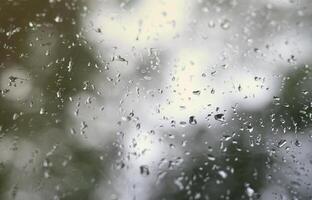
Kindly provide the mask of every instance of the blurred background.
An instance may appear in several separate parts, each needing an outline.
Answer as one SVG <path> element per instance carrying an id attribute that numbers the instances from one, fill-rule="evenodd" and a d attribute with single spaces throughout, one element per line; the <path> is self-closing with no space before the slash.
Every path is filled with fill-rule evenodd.
<path id="1" fill-rule="evenodd" d="M 0 0 L 0 199 L 9 200 L 193 200 L 201 199 L 206 200 L 222 199 L 301 200 L 312 199 L 312 66 L 312 2 L 307 0 L 93 0 Z"/>

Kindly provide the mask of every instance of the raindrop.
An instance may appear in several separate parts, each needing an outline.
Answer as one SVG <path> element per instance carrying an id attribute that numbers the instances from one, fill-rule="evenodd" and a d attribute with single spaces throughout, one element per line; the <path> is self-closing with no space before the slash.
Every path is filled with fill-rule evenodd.
<path id="1" fill-rule="evenodd" d="M 280 148 L 284 146 L 287 142 L 285 139 L 283 139 L 278 142 L 278 147 Z"/>
<path id="2" fill-rule="evenodd" d="M 296 63 L 296 59 L 294 55 L 291 55 L 290 58 L 287 59 L 287 62 L 290 64 L 295 64 Z"/>
<path id="3" fill-rule="evenodd" d="M 178 177 L 178 178 L 174 180 L 174 184 L 180 189 L 178 190 L 183 190 L 184 189 L 183 182 L 182 184 L 183 177 Z"/>
<path id="4" fill-rule="evenodd" d="M 190 116 L 189 118 L 189 122 L 192 126 L 193 125 L 197 124 L 197 119 L 196 121 L 195 116 Z"/>
<path id="5" fill-rule="evenodd" d="M 54 19 L 55 22 L 59 23 L 63 22 L 63 18 L 59 17 L 61 16 L 56 16 Z"/>
<path id="6" fill-rule="evenodd" d="M 221 170 L 219 172 L 218 170 L 218 174 L 224 179 L 227 178 L 227 173 L 225 171 Z"/>
<path id="7" fill-rule="evenodd" d="M 200 90 L 196 90 L 192 92 L 193 94 L 198 96 L 199 94 L 200 96 L 201 92 Z"/>
<path id="8" fill-rule="evenodd" d="M 83 130 L 87 128 L 88 126 L 86 122 L 84 121 L 82 121 L 81 124 L 81 130 Z"/>
<path id="9" fill-rule="evenodd" d="M 296 139 L 295 144 L 297 147 L 301 147 L 301 143 L 298 139 L 297 141 Z"/>
<path id="10" fill-rule="evenodd" d="M 214 116 L 215 120 L 223 122 L 225 121 L 224 116 L 224 114 L 217 114 Z"/>
<path id="11" fill-rule="evenodd" d="M 41 108 L 39 112 L 41 115 L 45 114 L 45 109 L 43 108 Z"/>
<path id="12" fill-rule="evenodd" d="M 246 188 L 246 193 L 248 197 L 252 197 L 254 194 L 254 189 L 253 189 L 248 185 Z"/>
<path id="13" fill-rule="evenodd" d="M 212 20 L 210 20 L 208 24 L 209 29 L 210 28 L 214 28 L 215 26 L 215 22 Z"/>
<path id="14" fill-rule="evenodd" d="M 228 19 L 224 19 L 220 24 L 220 27 L 224 30 L 228 30 L 230 27 L 230 21 Z"/>
<path id="15" fill-rule="evenodd" d="M 157 175 L 157 182 L 155 183 L 159 184 L 162 179 L 167 175 L 167 172 L 163 171 L 161 173 L 160 171 Z"/>
<path id="16" fill-rule="evenodd" d="M 48 171 L 45 171 L 44 174 L 44 178 L 50 178 L 50 175 Z"/>
<path id="17" fill-rule="evenodd" d="M 208 160 L 213 161 L 217 160 L 216 159 L 213 155 L 209 154 L 207 156 Z"/>
<path id="18" fill-rule="evenodd" d="M 276 105 L 280 105 L 280 97 L 274 96 L 273 99 L 273 104 Z"/>
<path id="19" fill-rule="evenodd" d="M 121 161 L 122 162 L 118 162 L 116 165 L 116 169 L 118 169 L 119 170 L 124 168 L 125 167 L 125 163 Z"/>
<path id="20" fill-rule="evenodd" d="M 73 127 L 72 129 L 71 127 L 70 132 L 72 135 L 76 134 L 76 131 Z"/>
<path id="21" fill-rule="evenodd" d="M 250 133 L 255 129 L 250 125 L 248 125 L 247 128 L 247 129 Z"/>
<path id="22" fill-rule="evenodd" d="M 239 83 L 238 90 L 240 93 L 242 91 L 242 87 Z"/>
<path id="23" fill-rule="evenodd" d="M 144 76 L 144 79 L 148 81 L 152 80 L 152 77 L 150 76 Z"/>
<path id="24" fill-rule="evenodd" d="M 229 141 L 231 138 L 231 136 L 229 135 L 223 135 L 223 140 L 225 141 Z"/>
<path id="25" fill-rule="evenodd" d="M 57 91 L 56 95 L 58 99 L 59 98 L 61 97 L 61 91 Z"/>
<path id="26" fill-rule="evenodd" d="M 73 65 L 72 60 L 70 60 L 67 67 L 69 73 L 70 71 L 71 73 L 72 67 Z"/>
<path id="27" fill-rule="evenodd" d="M 139 123 L 137 123 L 136 126 L 137 129 L 140 129 L 141 128 L 141 124 Z"/>
<path id="28" fill-rule="evenodd" d="M 140 166 L 140 174 L 144 176 L 148 176 L 150 173 L 149 169 L 147 165 L 144 165 Z"/>
<path id="29" fill-rule="evenodd" d="M 201 194 L 200 193 L 196 193 L 194 197 L 195 200 L 197 199 L 201 199 Z"/>
<path id="30" fill-rule="evenodd" d="M 13 115 L 13 120 L 15 120 L 19 118 L 19 114 L 15 113 Z"/>

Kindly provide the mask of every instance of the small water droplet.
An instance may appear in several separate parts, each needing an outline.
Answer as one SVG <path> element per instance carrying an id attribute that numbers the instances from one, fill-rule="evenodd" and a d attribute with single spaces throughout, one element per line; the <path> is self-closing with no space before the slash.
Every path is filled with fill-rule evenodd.
<path id="1" fill-rule="evenodd" d="M 215 22 L 212 20 L 210 20 L 208 24 L 209 29 L 210 28 L 214 28 L 215 26 Z"/>
<path id="2" fill-rule="evenodd" d="M 57 91 L 56 95 L 58 99 L 59 98 L 61 97 L 61 91 Z"/>
<path id="3" fill-rule="evenodd" d="M 247 186 L 246 191 L 246 193 L 248 197 L 252 197 L 254 194 L 254 189 L 253 189 L 249 186 Z"/>
<path id="4" fill-rule="evenodd" d="M 55 22 L 59 23 L 63 22 L 63 18 L 59 17 L 61 16 L 56 16 L 54 19 Z"/>
<path id="5" fill-rule="evenodd" d="M 214 116 L 215 120 L 223 122 L 225 121 L 224 116 L 224 114 L 220 113 L 222 114 L 217 114 Z"/>
<path id="6" fill-rule="evenodd" d="M 247 128 L 247 129 L 250 133 L 255 129 L 250 125 L 248 125 Z"/>
<path id="7" fill-rule="evenodd" d="M 216 159 L 213 155 L 209 154 L 207 156 L 208 160 L 213 161 L 217 160 Z"/>
<path id="8" fill-rule="evenodd" d="M 228 19 L 224 19 L 220 24 L 220 27 L 224 30 L 228 30 L 230 27 L 230 21 Z"/>
<path id="9" fill-rule="evenodd" d="M 43 108 L 41 108 L 39 112 L 41 115 L 45 114 L 45 109 Z"/>
<path id="10" fill-rule="evenodd" d="M 137 129 L 140 129 L 141 128 L 141 124 L 139 123 L 137 123 L 136 126 Z"/>
<path id="11" fill-rule="evenodd" d="M 238 90 L 240 93 L 242 91 L 242 87 L 239 83 Z"/>
<path id="12" fill-rule="evenodd" d="M 144 176 L 148 176 L 150 173 L 149 169 L 147 165 L 144 165 L 140 166 L 140 174 Z"/>
<path id="13" fill-rule="evenodd" d="M 14 120 L 18 119 L 19 115 L 20 114 L 14 113 L 13 116 L 13 120 Z"/>
<path id="14" fill-rule="evenodd" d="M 197 124 L 197 119 L 196 121 L 195 116 L 190 116 L 189 118 L 189 122 L 192 126 L 193 125 Z"/>
<path id="15" fill-rule="evenodd" d="M 199 94 L 200 96 L 201 92 L 200 90 L 196 90 L 192 92 L 193 94 L 198 96 Z"/>
<path id="16" fill-rule="evenodd" d="M 50 175 L 48 171 L 45 171 L 44 174 L 44 178 L 50 178 Z"/>
<path id="17" fill-rule="evenodd" d="M 69 73 L 70 71 L 71 73 L 72 67 L 73 65 L 72 60 L 70 60 L 67 67 Z"/>
<path id="18" fill-rule="evenodd" d="M 287 142 L 285 139 L 283 139 L 278 142 L 278 147 L 280 148 L 284 146 Z"/>
<path id="19" fill-rule="evenodd" d="M 298 139 L 297 141 L 296 139 L 295 144 L 297 147 L 301 147 L 301 143 Z"/>
<path id="20" fill-rule="evenodd" d="M 224 179 L 227 178 L 227 173 L 225 171 L 221 170 L 219 172 L 218 170 L 218 174 Z"/>

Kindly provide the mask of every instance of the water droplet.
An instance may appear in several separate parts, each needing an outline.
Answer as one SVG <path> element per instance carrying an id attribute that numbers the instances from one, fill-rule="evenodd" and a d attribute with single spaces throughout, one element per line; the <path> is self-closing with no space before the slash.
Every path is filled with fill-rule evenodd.
<path id="1" fill-rule="evenodd" d="M 14 120 L 18 119 L 19 115 L 20 114 L 14 113 L 13 116 L 13 120 Z"/>
<path id="2" fill-rule="evenodd" d="M 223 135 L 223 140 L 225 141 L 229 141 L 231 138 L 231 136 L 229 135 Z"/>
<path id="3" fill-rule="evenodd" d="M 48 171 L 45 171 L 44 174 L 44 178 L 50 178 L 50 175 Z"/>
<path id="4" fill-rule="evenodd" d="M 239 83 L 238 90 L 240 93 L 242 91 L 242 87 Z"/>
<path id="5" fill-rule="evenodd" d="M 224 30 L 228 30 L 230 27 L 230 21 L 228 19 L 224 19 L 220 24 L 220 27 Z"/>
<path id="6" fill-rule="evenodd" d="M 57 91 L 56 95 L 58 99 L 59 98 L 61 97 L 61 91 L 59 91 L 61 90 Z"/>
<path id="7" fill-rule="evenodd" d="M 296 139 L 295 144 L 297 147 L 301 147 L 301 143 L 298 139 L 297 141 Z"/>
<path id="8" fill-rule="evenodd" d="M 192 92 L 194 95 L 200 95 L 201 93 L 201 91 L 200 90 L 196 90 Z"/>
<path id="9" fill-rule="evenodd" d="M 136 126 L 137 129 L 140 129 L 141 128 L 141 124 L 139 123 L 137 123 Z"/>
<path id="10" fill-rule="evenodd" d="M 140 166 L 140 174 L 144 176 L 148 176 L 150 173 L 149 169 L 147 165 L 144 165 Z"/>
<path id="11" fill-rule="evenodd" d="M 213 28 L 215 27 L 215 22 L 212 20 L 210 20 L 208 24 L 208 27 Z"/>
<path id="12" fill-rule="evenodd" d="M 43 108 L 41 108 L 39 112 L 41 115 L 45 114 L 45 109 Z"/>
<path id="13" fill-rule="evenodd" d="M 278 147 L 280 148 L 284 146 L 287 142 L 285 139 L 283 139 L 278 142 Z"/>
<path id="14" fill-rule="evenodd" d="M 247 129 L 250 133 L 255 129 L 250 125 L 248 125 L 247 128 Z"/>
<path id="15" fill-rule="evenodd" d="M 296 59 L 294 55 L 291 55 L 290 58 L 287 59 L 287 62 L 290 64 L 295 64 L 297 59 Z"/>
<path id="16" fill-rule="evenodd" d="M 218 174 L 224 179 L 227 178 L 227 173 L 225 171 L 221 170 L 219 172 L 218 170 Z"/>
<path id="17" fill-rule="evenodd" d="M 63 22 L 63 18 L 59 17 L 61 16 L 56 16 L 54 19 L 55 22 L 59 23 Z"/>
<path id="18" fill-rule="evenodd" d="M 178 178 L 174 180 L 174 184 L 180 189 L 178 190 L 183 190 L 184 189 L 183 182 L 182 184 L 183 177 L 178 177 Z"/>
<path id="19" fill-rule="evenodd" d="M 254 189 L 253 189 L 249 186 L 247 186 L 246 191 L 246 193 L 248 197 L 252 197 L 254 194 Z"/>
<path id="20" fill-rule="evenodd" d="M 217 160 L 216 159 L 213 155 L 209 154 L 207 156 L 208 160 L 213 161 Z"/>
<path id="21" fill-rule="evenodd" d="M 280 97 L 276 96 L 274 96 L 273 99 L 273 104 L 276 105 L 280 105 Z"/>
<path id="22" fill-rule="evenodd" d="M 159 184 L 162 179 L 167 175 L 167 172 L 163 171 L 161 173 L 160 171 L 157 175 L 157 179 L 156 184 Z"/>
<path id="23" fill-rule="evenodd" d="M 195 116 L 190 116 L 189 118 L 189 122 L 192 126 L 193 125 L 197 124 L 197 119 L 196 121 Z"/>
<path id="24" fill-rule="evenodd" d="M 201 199 L 201 194 L 200 193 L 196 193 L 194 197 L 195 200 L 197 199 Z"/>
<path id="25" fill-rule="evenodd" d="M 76 131 L 73 127 L 72 129 L 71 127 L 70 132 L 72 135 L 76 134 Z"/>
<path id="26" fill-rule="evenodd" d="M 224 116 L 224 114 L 217 114 L 214 116 L 215 120 L 223 122 L 225 121 Z"/>
<path id="27" fill-rule="evenodd" d="M 150 76 L 144 76 L 144 79 L 148 81 L 152 80 L 152 77 Z"/>
<path id="28" fill-rule="evenodd" d="M 70 71 L 71 73 L 72 67 L 73 65 L 72 60 L 70 60 L 67 67 L 69 73 Z"/>
<path id="29" fill-rule="evenodd" d="M 116 169 L 118 169 L 118 170 L 122 169 L 126 166 L 124 162 L 120 161 L 122 162 L 118 162 L 116 165 Z"/>

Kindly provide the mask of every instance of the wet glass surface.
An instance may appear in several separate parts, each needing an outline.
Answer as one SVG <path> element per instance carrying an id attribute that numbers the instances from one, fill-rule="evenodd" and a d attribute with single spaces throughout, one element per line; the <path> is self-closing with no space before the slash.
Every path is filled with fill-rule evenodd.
<path id="1" fill-rule="evenodd" d="M 312 66 L 312 2 L 308 0 L 148 0 L 0 0 L 0 199 L 9 200 L 161 200 L 209 200 L 222 199 L 301 200 L 312 199 Z"/>

